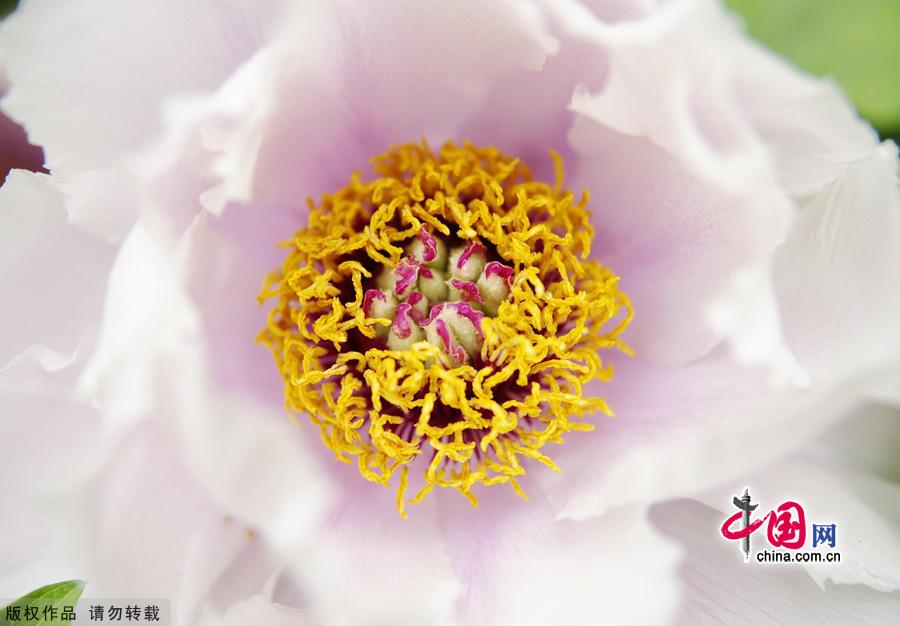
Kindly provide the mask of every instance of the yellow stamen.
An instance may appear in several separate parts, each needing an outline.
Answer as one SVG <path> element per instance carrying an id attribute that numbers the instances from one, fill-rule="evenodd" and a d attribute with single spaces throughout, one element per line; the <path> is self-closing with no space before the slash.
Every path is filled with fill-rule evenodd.
<path id="1" fill-rule="evenodd" d="M 306 412 L 321 431 L 322 440 L 342 463 L 356 462 L 362 477 L 389 486 L 396 471 L 400 473 L 396 506 L 404 518 L 406 487 L 417 485 L 416 504 L 436 487 L 454 487 L 477 506 L 473 486 L 506 483 L 523 498 L 527 496 L 516 481 L 530 459 L 558 471 L 557 465 L 540 450 L 548 443 L 562 443 L 565 433 L 594 428 L 579 419 L 596 410 L 613 414 L 602 398 L 584 397 L 583 386 L 593 379 L 608 381 L 613 373 L 598 351 L 615 348 L 631 354 L 620 338 L 634 314 L 612 271 L 588 259 L 593 232 L 589 219 L 587 191 L 577 200 L 564 186 L 562 160 L 552 152 L 557 179 L 553 186 L 534 180 L 526 165 L 493 149 L 448 143 L 436 154 L 425 144 L 398 145 L 373 160 L 377 178 L 367 183 L 356 173 L 346 187 L 311 205 L 308 223 L 286 245 L 290 250 L 281 269 L 266 278 L 259 301 L 276 301 L 258 340 L 270 348 L 285 383 L 286 406 L 290 412 Z M 394 321 L 365 315 L 365 290 L 384 267 L 395 268 L 423 228 L 439 237 L 486 244 L 496 259 L 514 270 L 507 298 L 481 320 L 480 355 L 452 359 L 436 344 L 422 339 L 403 350 L 392 350 L 379 338 Z"/>

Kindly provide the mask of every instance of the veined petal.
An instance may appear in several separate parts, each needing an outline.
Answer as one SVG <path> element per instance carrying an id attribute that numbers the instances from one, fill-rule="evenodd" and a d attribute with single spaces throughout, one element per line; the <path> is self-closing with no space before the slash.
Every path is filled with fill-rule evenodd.
<path id="1" fill-rule="evenodd" d="M 789 346 L 812 377 L 813 384 L 867 369 L 897 367 L 900 356 L 900 328 L 896 321 L 900 306 L 900 287 L 895 279 L 900 273 L 900 192 L 897 182 L 897 146 L 888 142 L 872 151 L 867 157 L 847 167 L 841 175 L 801 209 L 789 238 L 777 251 L 774 270 L 777 297 Z"/>
<path id="2" fill-rule="evenodd" d="M 384 498 L 385 492 L 369 485 L 356 483 L 355 488 L 348 488 L 338 505 L 320 527 L 307 549 L 293 554 L 288 565 L 310 597 L 309 615 L 313 624 L 328 620 L 341 624 L 392 622 L 397 623 L 457 624 L 455 607 L 464 591 L 450 564 L 451 555 L 439 532 L 439 512 L 434 501 L 427 500 L 417 507 L 416 515 L 405 521 L 398 515 L 392 498 Z M 333 464 L 335 472 L 345 474 L 354 468 Z"/>
<path id="3" fill-rule="evenodd" d="M 531 501 L 520 501 L 512 493 L 485 500 L 474 513 L 467 504 L 451 498 L 442 498 L 442 526 L 449 545 L 454 567 L 466 588 L 462 618 L 464 624 L 661 624 L 671 621 L 679 599 L 677 572 L 682 555 L 680 550 L 651 527 L 644 508 L 639 506 L 616 510 L 602 517 L 581 522 L 559 521 L 553 518 L 552 509 L 537 489 L 529 489 Z"/>

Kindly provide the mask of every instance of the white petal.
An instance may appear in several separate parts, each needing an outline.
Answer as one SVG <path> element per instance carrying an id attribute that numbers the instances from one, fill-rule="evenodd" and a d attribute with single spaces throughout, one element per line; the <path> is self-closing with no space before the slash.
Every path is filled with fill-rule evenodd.
<path id="1" fill-rule="evenodd" d="M 290 615 L 297 619 L 302 617 L 297 608 L 307 603 L 300 590 L 291 577 L 285 573 L 281 557 L 273 552 L 263 536 L 256 535 L 254 540 L 222 574 L 211 589 L 199 611 L 196 621 L 203 624 L 234 623 L 251 608 L 260 611 L 258 618 L 249 621 L 255 623 L 271 616 L 277 622 L 281 615 Z"/>
<path id="2" fill-rule="evenodd" d="M 642 19 L 608 25 L 598 20 L 583 8 L 576 12 L 571 2 L 548 5 L 548 9 L 572 37 L 591 42 L 609 54 L 610 73 L 601 90 L 593 94 L 582 88 L 576 92 L 572 105 L 577 112 L 623 134 L 648 137 L 657 145 L 676 156 L 691 170 L 725 190 L 743 191 L 749 182 L 757 182 L 768 170 L 766 154 L 740 109 L 730 83 L 740 70 L 736 57 L 743 39 L 715 2 L 674 1 L 662 4 Z M 718 53 L 712 58 L 708 52 L 714 49 Z"/>
<path id="3" fill-rule="evenodd" d="M 9 598 L 18 597 L 51 581 L 83 578 L 84 572 L 79 558 L 83 539 L 80 523 L 85 500 L 78 501 L 84 486 L 105 458 L 107 450 L 102 441 L 99 416 L 90 407 L 73 402 L 68 392 L 71 383 L 68 371 L 46 372 L 27 362 L 30 368 L 14 367 L 0 372 L 0 490 L 7 502 L 6 513 L 0 517 L 0 551 L 4 555 L 0 567 L 0 597 Z"/>
<path id="4" fill-rule="evenodd" d="M 6 71 L 6 66 L 5 55 L 2 49 L 0 49 L 0 94 L 4 93 L 8 87 L 8 79 Z"/>
<path id="5" fill-rule="evenodd" d="M 103 321 L 97 349 L 84 373 L 82 388 L 93 397 L 102 400 L 107 416 L 111 416 L 116 423 L 130 424 L 152 411 L 160 399 L 153 372 L 165 356 L 194 341 L 200 331 L 194 314 L 178 286 L 173 260 L 146 229 L 139 225 L 133 229 L 121 247 L 110 274 L 103 312 Z"/>
<path id="6" fill-rule="evenodd" d="M 206 496 L 191 482 L 171 447 L 152 428 L 144 428 L 120 438 L 102 429 L 100 417 L 90 408 L 64 399 L 71 382 L 53 385 L 62 374 L 56 373 L 42 384 L 39 392 L 23 392 L 21 379 L 16 389 L 7 389 L 7 379 L 0 377 L 2 395 L 3 493 L 15 501 L 16 514 L 2 517 L 5 559 L 0 578 L 4 596 L 16 596 L 51 581 L 69 578 L 87 579 L 90 597 L 165 598 L 171 600 L 182 618 L 189 621 L 194 608 L 223 570 L 252 539 L 245 528 L 216 511 Z"/>
<path id="7" fill-rule="evenodd" d="M 281 15 L 281 0 L 249 3 L 208 1 L 200 3 L 146 1 L 124 4 L 113 1 L 77 1 L 61 6 L 54 2 L 36 0 L 25 3 L 3 24 L 1 44 L 4 49 L 12 88 L 3 105 L 14 118 L 24 123 L 33 142 L 45 147 L 48 167 L 54 172 L 66 197 L 66 206 L 74 221 L 106 237 L 121 239 L 139 208 L 127 194 L 129 178 L 123 167 L 136 150 L 153 141 L 161 126 L 161 109 L 166 100 L 175 94 L 206 92 L 216 88 L 234 68 L 258 49 L 272 23 Z"/>
<path id="8" fill-rule="evenodd" d="M 217 385 L 210 375 L 209 359 L 197 313 L 183 288 L 184 280 L 174 262 L 174 251 L 143 227 L 136 227 L 124 244 L 111 276 L 102 332 L 96 352 L 83 379 L 84 392 L 102 400 L 109 423 L 120 428 L 141 420 L 152 419 L 175 441 L 196 481 L 225 512 L 267 533 L 273 541 L 290 547 L 308 540 L 307 530 L 327 506 L 329 478 L 307 451 L 308 440 L 281 411 L 274 411 Z M 252 334 L 242 339 L 252 346 Z M 320 447 L 315 435 L 310 442 Z"/>
<path id="9" fill-rule="evenodd" d="M 0 422 L 0 441 L 2 445 L 0 481 L 3 491 L 13 497 L 25 496 L 35 500 L 48 500 L 77 488 L 90 478 L 104 458 L 107 448 L 102 438 L 101 421 L 95 409 L 73 400 L 71 391 L 72 381 L 68 371 L 48 372 L 34 368 L 11 368 L 0 372 L 0 404 L 3 418 Z M 34 463 L 37 458 L 43 459 L 41 463 Z"/>
<path id="10" fill-rule="evenodd" d="M 309 623 L 304 611 L 296 608 L 284 606 L 273 602 L 260 594 L 234 604 L 221 614 L 213 616 L 209 615 L 198 622 L 204 626 L 244 626 L 251 624 L 258 626 L 298 626 Z"/>
<path id="11" fill-rule="evenodd" d="M 896 453 L 900 437 L 900 412 L 873 404 L 833 429 L 815 445 L 808 460 L 803 458 L 793 463 L 800 466 L 792 478 L 810 497 L 827 504 L 831 511 L 823 508 L 822 516 L 830 512 L 836 521 L 842 519 L 841 562 L 839 567 L 809 566 L 811 576 L 821 584 L 827 580 L 846 584 L 861 583 L 880 590 L 900 590 L 900 466 Z"/>
<path id="12" fill-rule="evenodd" d="M 804 196 L 817 193 L 828 183 L 839 177 L 849 164 L 869 157 L 878 137 L 873 129 L 858 118 L 852 106 L 836 84 L 806 76 L 755 43 L 747 42 L 739 49 L 736 62 L 741 68 L 735 87 L 738 101 L 753 127 L 765 143 L 773 162 L 773 169 L 781 185 L 793 195 Z"/>
<path id="13" fill-rule="evenodd" d="M 685 547 L 686 560 L 682 572 L 685 594 L 676 623 L 713 623 L 746 624 L 773 623 L 886 624 L 893 623 L 900 608 L 900 593 L 885 594 L 860 586 L 836 586 L 828 583 L 824 590 L 816 585 L 801 567 L 768 566 L 745 562 L 735 547 L 717 533 L 723 517 L 718 512 L 694 501 L 682 500 L 655 506 L 651 515 L 655 525 Z"/>
<path id="14" fill-rule="evenodd" d="M 142 597 L 171 599 L 181 618 L 189 622 L 194 606 L 223 570 L 252 539 L 243 526 L 221 514 L 209 499 L 190 478 L 172 446 L 152 428 L 142 427 L 120 442 L 119 453 L 108 468 L 100 485 L 98 501 L 100 508 L 96 524 L 92 529 L 96 572 L 91 579 L 91 593 L 99 597 Z"/>
<path id="15" fill-rule="evenodd" d="M 896 323 L 900 309 L 900 286 L 896 279 L 900 269 L 900 191 L 897 184 L 897 146 L 887 142 L 864 159 L 846 168 L 842 176 L 824 188 L 800 213 L 788 240 L 776 253 L 775 281 L 782 318 L 790 347 L 813 377 L 813 382 L 879 366 L 890 367 L 900 362 L 900 326 Z"/>
<path id="16" fill-rule="evenodd" d="M 43 372 L 17 366 L 0 374 L 0 402 L 4 419 L 0 424 L 3 493 L 15 503 L 15 515 L 3 516 L 4 564 L 0 579 L 6 595 L 17 595 L 48 582 L 68 577 L 86 579 L 93 597 L 163 597 L 171 600 L 187 620 L 196 602 L 206 594 L 212 582 L 249 540 L 244 528 L 220 515 L 187 476 L 172 449 L 149 427 L 122 437 L 103 430 L 101 418 L 91 407 L 72 401 L 72 377 L 70 371 Z"/>
<path id="17" fill-rule="evenodd" d="M 337 624 L 376 623 L 456 624 L 455 607 L 463 588 L 452 571 L 448 550 L 439 531 L 439 520 L 435 500 L 431 497 L 411 511 L 408 520 L 403 520 L 398 513 L 392 495 L 384 489 L 365 482 L 354 467 L 335 464 L 335 473 L 357 474 L 349 478 L 356 481 L 357 489 L 345 492 L 340 504 L 316 532 L 315 539 L 307 550 L 295 554 L 289 565 L 310 598 L 309 610 L 312 623 L 329 622 Z"/>
<path id="18" fill-rule="evenodd" d="M 4 295 L 2 307 L 4 327 L 0 333 L 0 368 L 33 344 L 66 356 L 71 355 L 89 330 L 96 327 L 104 287 L 112 257 L 110 248 L 73 228 L 67 222 L 62 200 L 50 176 L 17 170 L 12 172 L 0 191 L 0 290 Z"/>

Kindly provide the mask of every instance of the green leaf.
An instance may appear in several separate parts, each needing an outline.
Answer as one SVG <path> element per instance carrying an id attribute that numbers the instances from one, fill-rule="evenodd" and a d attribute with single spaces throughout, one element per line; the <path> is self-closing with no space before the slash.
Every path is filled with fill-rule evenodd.
<path id="1" fill-rule="evenodd" d="M 727 4 L 743 16 L 751 35 L 813 74 L 834 76 L 864 115 L 882 131 L 892 132 L 900 127 L 900 73 L 897 66 L 900 56 L 900 3 L 896 0 L 863 0 L 841 1 L 806 0 L 726 0 Z"/>
<path id="2" fill-rule="evenodd" d="M 15 9 L 18 3 L 17 0 L 0 0 L 0 20 Z"/>
<path id="3" fill-rule="evenodd" d="M 70 625 L 71 621 L 44 619 L 44 607 L 55 607 L 60 613 L 65 605 L 74 607 L 84 590 L 85 582 L 78 580 L 71 580 L 43 586 L 16 600 L 0 610 L 0 626 L 15 625 L 17 626 L 22 623 L 28 623 L 34 626 L 55 626 L 64 624 Z M 24 610 L 26 606 L 38 607 L 38 620 L 25 621 L 24 616 Z M 16 620 L 7 620 L 7 608 L 18 607 L 20 612 L 20 618 Z"/>

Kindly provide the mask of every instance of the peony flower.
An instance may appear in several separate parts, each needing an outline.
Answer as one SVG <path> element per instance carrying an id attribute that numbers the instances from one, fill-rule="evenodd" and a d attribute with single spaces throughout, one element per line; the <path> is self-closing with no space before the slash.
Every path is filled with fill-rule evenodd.
<path id="1" fill-rule="evenodd" d="M 14 597 L 54 580 L 85 579 L 87 598 L 157 598 L 170 602 L 178 624 L 410 623 L 483 624 L 751 621 L 890 621 L 900 602 L 900 535 L 896 522 L 896 378 L 900 361 L 900 246 L 897 146 L 879 141 L 832 84 L 804 76 L 747 39 L 734 19 L 713 1 L 518 2 L 139 2 L 31 0 L 1 25 L 0 40 L 11 84 L 1 106 L 45 150 L 48 174 L 13 171 L 0 191 L 4 316 L 0 337 L 3 491 L 15 514 L 4 515 L 0 596 Z M 795 497 L 840 522 L 842 563 L 753 570 L 717 532 L 735 494 L 748 484 L 768 498 Z"/>

